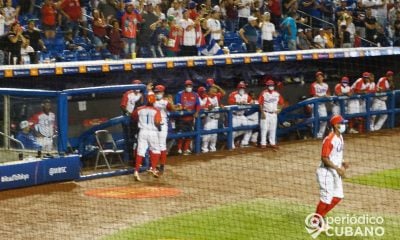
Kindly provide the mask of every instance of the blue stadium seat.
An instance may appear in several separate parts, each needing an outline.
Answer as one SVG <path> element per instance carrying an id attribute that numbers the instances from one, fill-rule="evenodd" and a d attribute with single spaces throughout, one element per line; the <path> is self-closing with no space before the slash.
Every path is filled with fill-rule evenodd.
<path id="1" fill-rule="evenodd" d="M 112 54 L 110 53 L 108 49 L 103 49 L 101 53 L 102 54 L 102 58 L 105 59 L 111 59 L 112 58 Z"/>
<path id="2" fill-rule="evenodd" d="M 64 50 L 62 54 L 62 59 L 67 62 L 76 61 L 77 61 L 77 56 L 75 52 L 68 50 Z"/>
<path id="3" fill-rule="evenodd" d="M 77 56 L 77 60 L 80 61 L 85 61 L 90 60 L 90 56 L 88 52 L 85 50 L 79 50 L 81 51 L 77 51 L 76 56 Z"/>
<path id="4" fill-rule="evenodd" d="M 97 51 L 93 49 L 92 51 L 91 49 L 90 53 L 89 51 L 91 60 L 101 60 L 103 59 L 102 54 L 102 53 Z"/>
<path id="5" fill-rule="evenodd" d="M 233 42 L 235 43 L 231 43 L 228 48 L 229 48 L 231 54 L 232 53 L 247 53 L 246 48 L 244 43 L 239 43 Z"/>

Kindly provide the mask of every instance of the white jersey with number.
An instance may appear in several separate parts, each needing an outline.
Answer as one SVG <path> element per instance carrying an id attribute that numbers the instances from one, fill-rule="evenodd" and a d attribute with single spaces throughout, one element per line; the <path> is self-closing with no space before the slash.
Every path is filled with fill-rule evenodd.
<path id="1" fill-rule="evenodd" d="M 333 132 L 331 132 L 323 141 L 323 143 L 321 157 L 327 157 L 335 166 L 340 168 L 342 166 L 343 160 L 344 143 L 342 135 L 338 136 Z"/>
<path id="2" fill-rule="evenodd" d="M 125 93 L 124 94 L 121 101 L 121 107 L 125 108 L 127 112 L 132 113 L 134 110 L 136 106 L 138 101 L 142 98 L 142 94 L 134 91 L 135 90 L 132 90 Z"/>
<path id="3" fill-rule="evenodd" d="M 329 87 L 327 83 L 319 83 L 315 82 L 311 84 L 311 87 L 310 91 L 312 96 L 317 97 L 323 97 L 329 95 Z"/>
<path id="4" fill-rule="evenodd" d="M 51 112 L 47 114 L 43 112 L 42 112 L 32 116 L 34 117 L 30 120 L 34 123 L 34 127 L 36 131 L 45 137 L 52 138 L 54 134 L 55 126 L 55 114 Z"/>
<path id="5" fill-rule="evenodd" d="M 156 108 L 151 106 L 142 106 L 136 110 L 132 113 L 133 117 L 134 118 L 138 119 L 138 126 L 141 130 L 158 131 L 157 124 L 158 126 L 161 122 L 161 115 L 160 111 Z"/>

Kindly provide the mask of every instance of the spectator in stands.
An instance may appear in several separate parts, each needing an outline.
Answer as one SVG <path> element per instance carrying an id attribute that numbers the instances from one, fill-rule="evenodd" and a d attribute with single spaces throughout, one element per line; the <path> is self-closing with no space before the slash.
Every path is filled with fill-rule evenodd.
<path id="1" fill-rule="evenodd" d="M 188 10 L 189 18 L 193 20 L 196 20 L 199 16 L 200 14 L 198 13 L 196 8 L 197 4 L 196 2 L 192 1 L 191 0 L 188 4 Z"/>
<path id="2" fill-rule="evenodd" d="M 64 37 L 65 42 L 65 46 L 66 50 L 75 51 L 79 51 L 83 50 L 83 47 L 80 46 L 74 42 L 73 33 L 73 31 L 71 30 L 67 30 Z"/>
<path id="3" fill-rule="evenodd" d="M 282 12 L 281 9 L 281 0 L 269 0 L 267 1 L 268 5 L 268 9 L 271 17 L 271 21 L 274 25 L 279 26 L 279 25 L 281 21 Z"/>
<path id="4" fill-rule="evenodd" d="M 138 35 L 139 55 L 142 57 L 153 57 L 153 56 L 150 49 L 151 49 L 151 42 L 154 31 L 154 29 L 150 27 L 155 23 L 160 23 L 159 18 L 154 12 L 152 4 L 145 4 L 144 6 L 146 11 L 142 14 L 143 23 L 141 24 L 140 33 Z"/>
<path id="5" fill-rule="evenodd" d="M 207 21 L 207 27 L 210 32 L 210 41 L 213 40 L 217 41 L 216 42 L 220 41 L 223 37 L 223 33 L 224 31 L 222 27 L 221 23 L 219 19 L 221 13 L 215 10 L 213 10 L 210 12 L 210 16 Z"/>
<path id="6" fill-rule="evenodd" d="M 12 0 L 6 0 L 5 3 L 6 3 L 4 8 L 2 9 L 5 19 L 5 32 L 11 31 L 10 30 L 12 25 L 16 20 L 17 16 L 17 12 L 15 8 L 14 8 L 12 4 Z"/>
<path id="7" fill-rule="evenodd" d="M 395 21 L 396 21 L 397 17 L 397 14 L 400 13 L 400 0 L 395 0 L 394 5 L 390 10 L 389 9 L 388 16 L 389 26 L 393 26 Z"/>
<path id="8" fill-rule="evenodd" d="M 158 4 L 154 6 L 154 13 L 158 18 L 159 19 L 166 19 L 166 14 L 163 13 L 161 7 L 161 6 L 162 5 Z"/>
<path id="9" fill-rule="evenodd" d="M 179 22 L 180 27 L 183 29 L 183 36 L 181 48 L 181 56 L 197 56 L 196 37 L 196 32 L 195 28 L 196 28 L 195 24 L 199 24 L 199 22 L 195 22 L 189 18 L 188 13 L 189 12 L 185 9 L 183 12 L 183 17 Z"/>
<path id="10" fill-rule="evenodd" d="M 57 20 L 57 13 L 56 4 L 51 0 L 44 0 L 43 4 L 41 7 L 41 22 L 42 24 L 41 29 L 43 30 L 45 38 L 48 39 L 54 39 L 56 35 L 56 31 L 57 23 L 56 18 Z"/>
<path id="11" fill-rule="evenodd" d="M 238 22 L 238 27 L 239 29 L 243 28 L 247 23 L 248 25 L 248 20 L 251 15 L 251 9 L 253 6 L 253 1 L 251 0 L 238 0 L 237 7 L 238 11 L 238 15 L 239 19 Z"/>
<path id="12" fill-rule="evenodd" d="M 0 36 L 4 35 L 5 33 L 5 18 L 4 13 L 2 8 L 0 6 Z"/>
<path id="13" fill-rule="evenodd" d="M 298 31 L 297 42 L 297 48 L 300 50 L 307 50 L 312 48 L 312 45 L 306 36 L 303 29 L 299 29 Z"/>
<path id="14" fill-rule="evenodd" d="M 319 7 L 320 5 L 321 16 L 323 20 L 329 23 L 335 22 L 334 21 L 334 8 L 335 4 L 333 0 L 321 0 Z M 322 24 L 325 28 L 326 27 L 330 25 L 323 22 Z"/>
<path id="15" fill-rule="evenodd" d="M 398 12 L 396 16 L 396 20 L 395 20 L 393 25 L 394 31 L 394 46 L 400 46 L 400 12 Z"/>
<path id="16" fill-rule="evenodd" d="M 136 49 L 138 24 L 142 22 L 142 16 L 135 10 L 134 3 L 129 1 L 126 5 L 126 11 L 122 17 L 121 21 L 122 25 L 122 34 L 123 40 L 125 43 L 124 48 L 125 58 L 136 58 Z"/>
<path id="17" fill-rule="evenodd" d="M 180 41 L 182 34 L 183 36 L 183 31 L 181 27 L 180 26 L 176 24 L 175 18 L 172 16 L 168 16 L 169 31 L 167 45 L 167 50 L 166 52 L 168 57 L 173 57 L 178 55 L 180 51 Z"/>
<path id="18" fill-rule="evenodd" d="M 347 0 L 340 0 L 340 5 L 335 9 L 335 13 L 336 21 L 338 21 L 342 16 L 342 15 L 346 13 L 346 14 L 350 14 L 350 9 L 347 4 Z"/>
<path id="19" fill-rule="evenodd" d="M 193 92 L 193 82 L 190 80 L 185 80 L 185 89 L 177 93 L 175 97 L 175 105 L 178 105 L 178 111 L 180 109 L 186 111 L 194 111 L 193 114 L 181 117 L 176 120 L 176 131 L 181 132 L 189 132 L 193 131 L 194 119 L 197 118 L 200 107 L 200 102 L 197 93 Z M 184 138 L 178 139 L 178 154 L 190 155 L 191 153 L 190 147 L 191 143 L 191 138 Z"/>
<path id="20" fill-rule="evenodd" d="M 311 28 L 306 28 L 304 31 L 306 37 L 309 42 L 311 43 L 313 49 L 314 48 L 315 48 L 313 44 L 313 38 L 314 40 L 313 33 L 313 32 Z"/>
<path id="21" fill-rule="evenodd" d="M 282 0 L 282 13 L 285 18 L 287 16 L 289 12 L 296 12 L 298 9 L 298 1 L 296 0 Z"/>
<path id="22" fill-rule="evenodd" d="M 154 31 L 151 37 L 151 41 L 150 50 L 153 58 L 162 57 L 166 56 L 165 55 L 165 49 L 167 45 L 168 41 L 168 33 L 169 33 L 168 29 L 168 25 L 167 21 L 164 16 L 164 19 L 160 19 L 156 22 L 149 26 Z"/>
<path id="23" fill-rule="evenodd" d="M 225 20 L 226 30 L 232 32 L 236 31 L 237 30 L 238 22 L 238 17 L 237 0 L 226 0 L 225 3 L 225 9 L 226 15 Z"/>
<path id="24" fill-rule="evenodd" d="M 378 25 L 376 29 L 377 31 L 375 36 L 374 37 L 374 44 L 375 42 L 378 47 L 386 47 L 390 46 L 390 44 L 389 40 L 385 34 L 385 31 L 383 27 L 379 25 Z"/>
<path id="25" fill-rule="evenodd" d="M 323 28 L 320 28 L 318 34 L 314 37 L 313 42 L 315 47 L 321 49 L 325 48 L 326 47 L 326 43 L 327 41 L 324 37 L 325 32 Z"/>
<path id="26" fill-rule="evenodd" d="M 333 33 L 331 28 L 327 28 L 324 31 L 324 33 L 323 37 L 326 42 L 325 45 L 326 48 L 334 48 L 335 46 L 335 41 Z"/>
<path id="27" fill-rule="evenodd" d="M 247 51 L 249 53 L 255 53 L 257 49 L 258 34 L 257 29 L 257 18 L 251 15 L 248 19 L 248 23 L 242 27 L 239 31 L 239 34 L 242 39 L 246 45 Z"/>
<path id="28" fill-rule="evenodd" d="M 283 37 L 284 41 L 287 41 L 289 51 L 290 50 L 296 50 L 297 31 L 297 27 L 295 19 L 296 17 L 296 13 L 294 12 L 290 12 L 287 17 L 283 20 L 280 26 L 280 27 L 283 32 Z"/>
<path id="29" fill-rule="evenodd" d="M 33 13 L 35 1 L 29 0 L 17 0 L 17 5 L 15 5 L 16 10 L 17 14 L 17 19 L 22 19 L 27 17 Z"/>
<path id="30" fill-rule="evenodd" d="M 21 46 L 21 64 L 28 64 L 35 63 L 35 52 L 33 47 L 31 46 L 30 45 L 30 41 L 29 37 L 25 37 L 25 42 L 24 40 Z"/>
<path id="31" fill-rule="evenodd" d="M 98 5 L 97 7 L 102 17 L 103 17 L 108 21 L 106 22 L 110 22 L 112 18 L 116 17 L 118 15 L 118 11 L 120 2 L 124 3 L 122 2 L 124 1 L 106 0 L 100 0 Z"/>
<path id="32" fill-rule="evenodd" d="M 79 30 L 79 22 L 81 21 L 82 17 L 82 11 L 81 6 L 79 0 L 61 0 L 59 7 L 59 11 L 62 17 L 62 26 L 64 30 L 67 29 L 71 29 L 74 37 L 78 35 L 77 34 Z"/>
<path id="33" fill-rule="evenodd" d="M 102 17 L 101 16 L 99 10 L 95 9 L 94 9 L 92 14 L 93 18 L 92 22 L 93 36 L 93 41 L 95 48 L 96 46 L 96 51 L 100 51 L 104 48 L 106 47 L 107 38 L 107 24 L 106 20 Z"/>
<path id="34" fill-rule="evenodd" d="M 365 25 L 366 9 L 363 4 L 363 1 L 361 0 L 357 0 L 357 4 L 355 9 L 353 11 L 353 22 L 357 31 L 359 31 L 359 35 L 363 38 L 365 38 Z"/>
<path id="35" fill-rule="evenodd" d="M 37 142 L 36 138 L 31 130 L 30 125 L 28 121 L 24 120 L 25 121 L 21 121 L 19 125 L 20 129 L 21 130 L 17 133 L 16 138 L 18 140 L 23 144 L 25 149 L 36 150 L 41 150 L 42 148 L 42 146 Z"/>
<path id="36" fill-rule="evenodd" d="M 351 48 L 352 46 L 351 40 L 350 36 L 351 36 L 350 32 L 348 32 L 347 27 L 344 23 L 342 26 L 341 24 L 338 35 L 339 39 L 339 47 L 342 48 Z"/>
<path id="37" fill-rule="evenodd" d="M 274 51 L 273 44 L 273 38 L 276 34 L 275 26 L 274 24 L 270 22 L 270 14 L 269 12 L 265 12 L 262 16 L 261 22 L 260 22 L 259 26 L 261 30 L 262 48 L 264 52 L 270 52 Z"/>
<path id="38" fill-rule="evenodd" d="M 172 16 L 173 16 L 175 20 L 177 23 L 182 19 L 183 15 L 183 8 L 182 10 L 181 5 L 178 0 L 176 0 L 171 3 L 171 7 L 168 9 L 167 13 L 167 17 Z"/>
<path id="39" fill-rule="evenodd" d="M 30 41 L 30 45 L 34 50 L 35 51 L 42 51 L 46 49 L 46 48 L 42 39 L 41 40 L 41 35 L 40 30 L 36 28 L 34 20 L 29 20 L 27 28 L 24 33 L 24 36 L 28 37 Z"/>
<path id="40" fill-rule="evenodd" d="M 376 29 L 378 25 L 377 22 L 376 18 L 372 15 L 372 11 L 371 8 L 367 8 L 366 13 L 365 23 L 366 31 L 366 39 L 372 42 L 374 42 L 374 35 L 376 35 Z"/>
<path id="41" fill-rule="evenodd" d="M 119 60 L 124 48 L 124 43 L 121 38 L 119 21 L 115 19 L 113 19 L 111 23 L 112 27 L 109 32 L 108 35 L 109 40 L 107 46 L 108 49 L 112 55 L 112 58 L 115 60 Z"/>
<path id="42" fill-rule="evenodd" d="M 9 53 L 8 64 L 12 64 L 16 65 L 21 63 L 21 49 L 22 43 L 26 40 L 24 36 L 23 37 L 23 32 L 22 28 L 18 22 L 14 22 L 11 26 L 9 31 L 7 35 L 8 43 L 8 49 Z"/>

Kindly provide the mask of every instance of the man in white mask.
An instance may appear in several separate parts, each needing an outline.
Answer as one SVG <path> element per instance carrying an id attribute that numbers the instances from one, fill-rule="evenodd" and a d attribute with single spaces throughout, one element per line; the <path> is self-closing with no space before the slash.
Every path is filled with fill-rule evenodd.
<path id="1" fill-rule="evenodd" d="M 275 91 L 275 82 L 271 79 L 266 81 L 267 89 L 260 93 L 259 100 L 259 104 L 261 116 L 260 124 L 261 140 L 260 144 L 261 148 L 266 148 L 267 144 L 267 135 L 268 137 L 268 141 L 270 146 L 275 150 L 277 150 L 276 141 L 276 132 L 278 124 L 278 120 L 277 115 L 281 110 L 285 101 L 279 92 Z"/>

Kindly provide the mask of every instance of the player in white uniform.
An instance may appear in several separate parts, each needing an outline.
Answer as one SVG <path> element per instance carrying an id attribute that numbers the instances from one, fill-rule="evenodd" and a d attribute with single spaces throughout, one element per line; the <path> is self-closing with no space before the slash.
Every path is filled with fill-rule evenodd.
<path id="1" fill-rule="evenodd" d="M 332 127 L 332 131 L 323 141 L 321 157 L 321 163 L 316 172 L 318 182 L 320 190 L 320 200 L 315 213 L 319 215 L 318 217 L 325 217 L 327 213 L 337 205 L 344 197 L 342 180 L 349 165 L 343 161 L 344 142 L 342 135 L 346 129 L 345 123 L 348 122 L 340 115 L 335 115 L 329 120 Z"/>
<path id="2" fill-rule="evenodd" d="M 237 91 L 232 92 L 229 96 L 228 101 L 229 105 L 246 105 L 250 104 L 252 99 L 251 98 L 245 91 L 246 86 L 244 82 L 240 82 L 237 86 Z M 232 125 L 233 127 L 244 126 L 248 125 L 246 116 L 244 116 L 244 110 L 239 110 L 233 113 Z M 234 139 L 239 136 L 244 134 L 246 135 L 247 134 L 251 135 L 253 131 L 249 130 L 245 130 L 247 131 L 237 131 L 233 132 L 232 143 L 232 149 L 234 149 L 235 148 Z M 240 144 L 243 145 L 243 142 Z"/>
<path id="3" fill-rule="evenodd" d="M 316 81 L 311 84 L 310 93 L 312 97 L 324 98 L 330 95 L 329 88 L 328 84 L 324 82 L 324 75 L 322 72 L 318 71 L 315 76 L 316 77 Z M 324 102 L 318 104 L 318 113 L 319 117 L 327 117 L 327 110 L 326 105 Z M 317 134 L 317 138 L 322 138 L 324 134 L 326 129 L 327 123 L 326 121 L 320 121 L 320 126 L 319 130 Z"/>
<path id="4" fill-rule="evenodd" d="M 336 96 L 351 96 L 352 94 L 351 87 L 350 89 L 349 82 L 349 78 L 345 76 L 343 78 L 342 76 L 341 82 L 335 85 L 334 92 Z M 339 102 L 336 102 L 332 109 L 332 114 L 335 115 L 339 115 L 341 114 L 341 110 Z M 348 102 L 347 99 L 344 103 L 344 104 L 345 109 L 348 103 Z M 347 111 L 342 111 L 345 112 Z"/>
<path id="5" fill-rule="evenodd" d="M 387 71 L 386 76 L 380 78 L 377 83 L 376 86 L 376 92 L 379 93 L 385 92 L 390 90 L 393 89 L 393 84 L 391 84 L 393 80 L 393 72 L 391 71 Z M 373 131 L 380 130 L 388 117 L 387 114 L 383 114 L 379 115 L 377 122 L 376 120 L 377 116 L 375 115 L 372 116 L 370 130 Z M 380 97 L 375 97 L 373 101 L 371 110 L 376 111 L 387 110 L 386 102 L 387 98 L 387 96 L 378 96 Z"/>
<path id="6" fill-rule="evenodd" d="M 371 76 L 369 72 L 364 72 L 361 78 L 359 78 L 352 84 L 351 88 L 354 94 L 364 94 L 368 92 L 369 80 L 370 76 Z M 352 114 L 357 113 L 361 113 L 366 111 L 366 103 L 364 99 L 352 99 L 349 107 L 349 113 Z M 358 118 L 354 118 L 350 119 L 349 124 L 350 130 L 349 128 L 349 133 L 355 133 L 362 132 L 364 127 L 365 119 L 361 117 L 356 117 Z M 358 125 L 358 131 L 354 130 L 354 126 L 356 122 Z"/>
<path id="7" fill-rule="evenodd" d="M 284 101 L 280 93 L 275 90 L 275 82 L 272 80 L 267 80 L 266 83 L 267 89 L 262 91 L 259 97 L 259 104 L 261 116 L 260 124 L 261 140 L 260 144 L 262 148 L 266 148 L 267 144 L 267 135 L 268 137 L 268 142 L 272 148 L 276 149 L 276 132 L 278 124 L 278 119 L 277 115 L 283 107 Z"/>
<path id="8" fill-rule="evenodd" d="M 205 89 L 202 87 L 200 87 L 198 93 L 200 97 L 200 104 L 203 109 L 211 110 L 220 108 L 220 96 L 217 89 L 212 87 L 209 90 L 208 95 L 204 93 Z M 210 152 L 216 152 L 216 146 L 218 134 L 208 134 L 202 136 L 202 146 L 201 148 L 203 153 Z M 218 129 L 218 121 L 220 116 L 219 113 L 207 113 L 206 117 L 205 117 L 204 121 L 203 130 L 209 130 Z"/>
<path id="9" fill-rule="evenodd" d="M 175 107 L 173 103 L 173 98 L 168 98 L 164 96 L 165 90 L 165 86 L 161 85 L 157 85 L 154 89 L 154 93 L 156 98 L 156 102 L 154 103 L 154 107 L 160 111 L 161 115 L 161 131 L 158 132 L 158 135 L 160 147 L 160 161 L 159 174 L 163 174 L 167 158 L 167 146 L 168 124 L 168 111 L 175 111 Z M 153 172 L 157 165 L 152 163 L 152 170 Z"/>
<path id="10" fill-rule="evenodd" d="M 55 114 L 51 110 L 51 102 L 48 98 L 42 102 L 42 111 L 34 115 L 30 120 L 34 125 L 34 129 L 37 137 L 37 141 L 42 147 L 42 151 L 53 151 L 53 138 L 55 137 L 56 127 L 55 123 L 56 121 Z"/>
<path id="11" fill-rule="evenodd" d="M 249 110 L 245 112 L 245 117 L 246 115 L 248 125 L 250 126 L 259 125 L 259 109 L 255 110 Z M 249 141 L 252 146 L 257 146 L 258 137 L 259 133 L 259 130 L 253 130 L 251 135 L 247 134 L 244 136 L 242 145 L 245 146 L 249 145 Z M 253 90 L 248 93 L 250 95 L 251 99 L 252 99 L 250 104 L 254 104 L 257 105 L 259 104 L 258 99 L 255 94 Z"/>
<path id="12" fill-rule="evenodd" d="M 139 172 L 140 166 L 145 156 L 149 147 L 151 153 L 150 158 L 151 162 L 157 166 L 160 156 L 159 132 L 161 129 L 161 120 L 162 122 L 161 114 L 159 110 L 153 106 L 156 100 L 155 94 L 149 94 L 147 97 L 147 105 L 137 108 L 132 114 L 132 118 L 138 122 L 139 131 L 138 138 L 138 143 L 135 166 L 134 177 L 136 181 L 141 181 L 139 176 Z M 153 177 L 158 177 L 158 172 L 154 169 L 150 169 L 150 172 L 155 176 Z"/>

